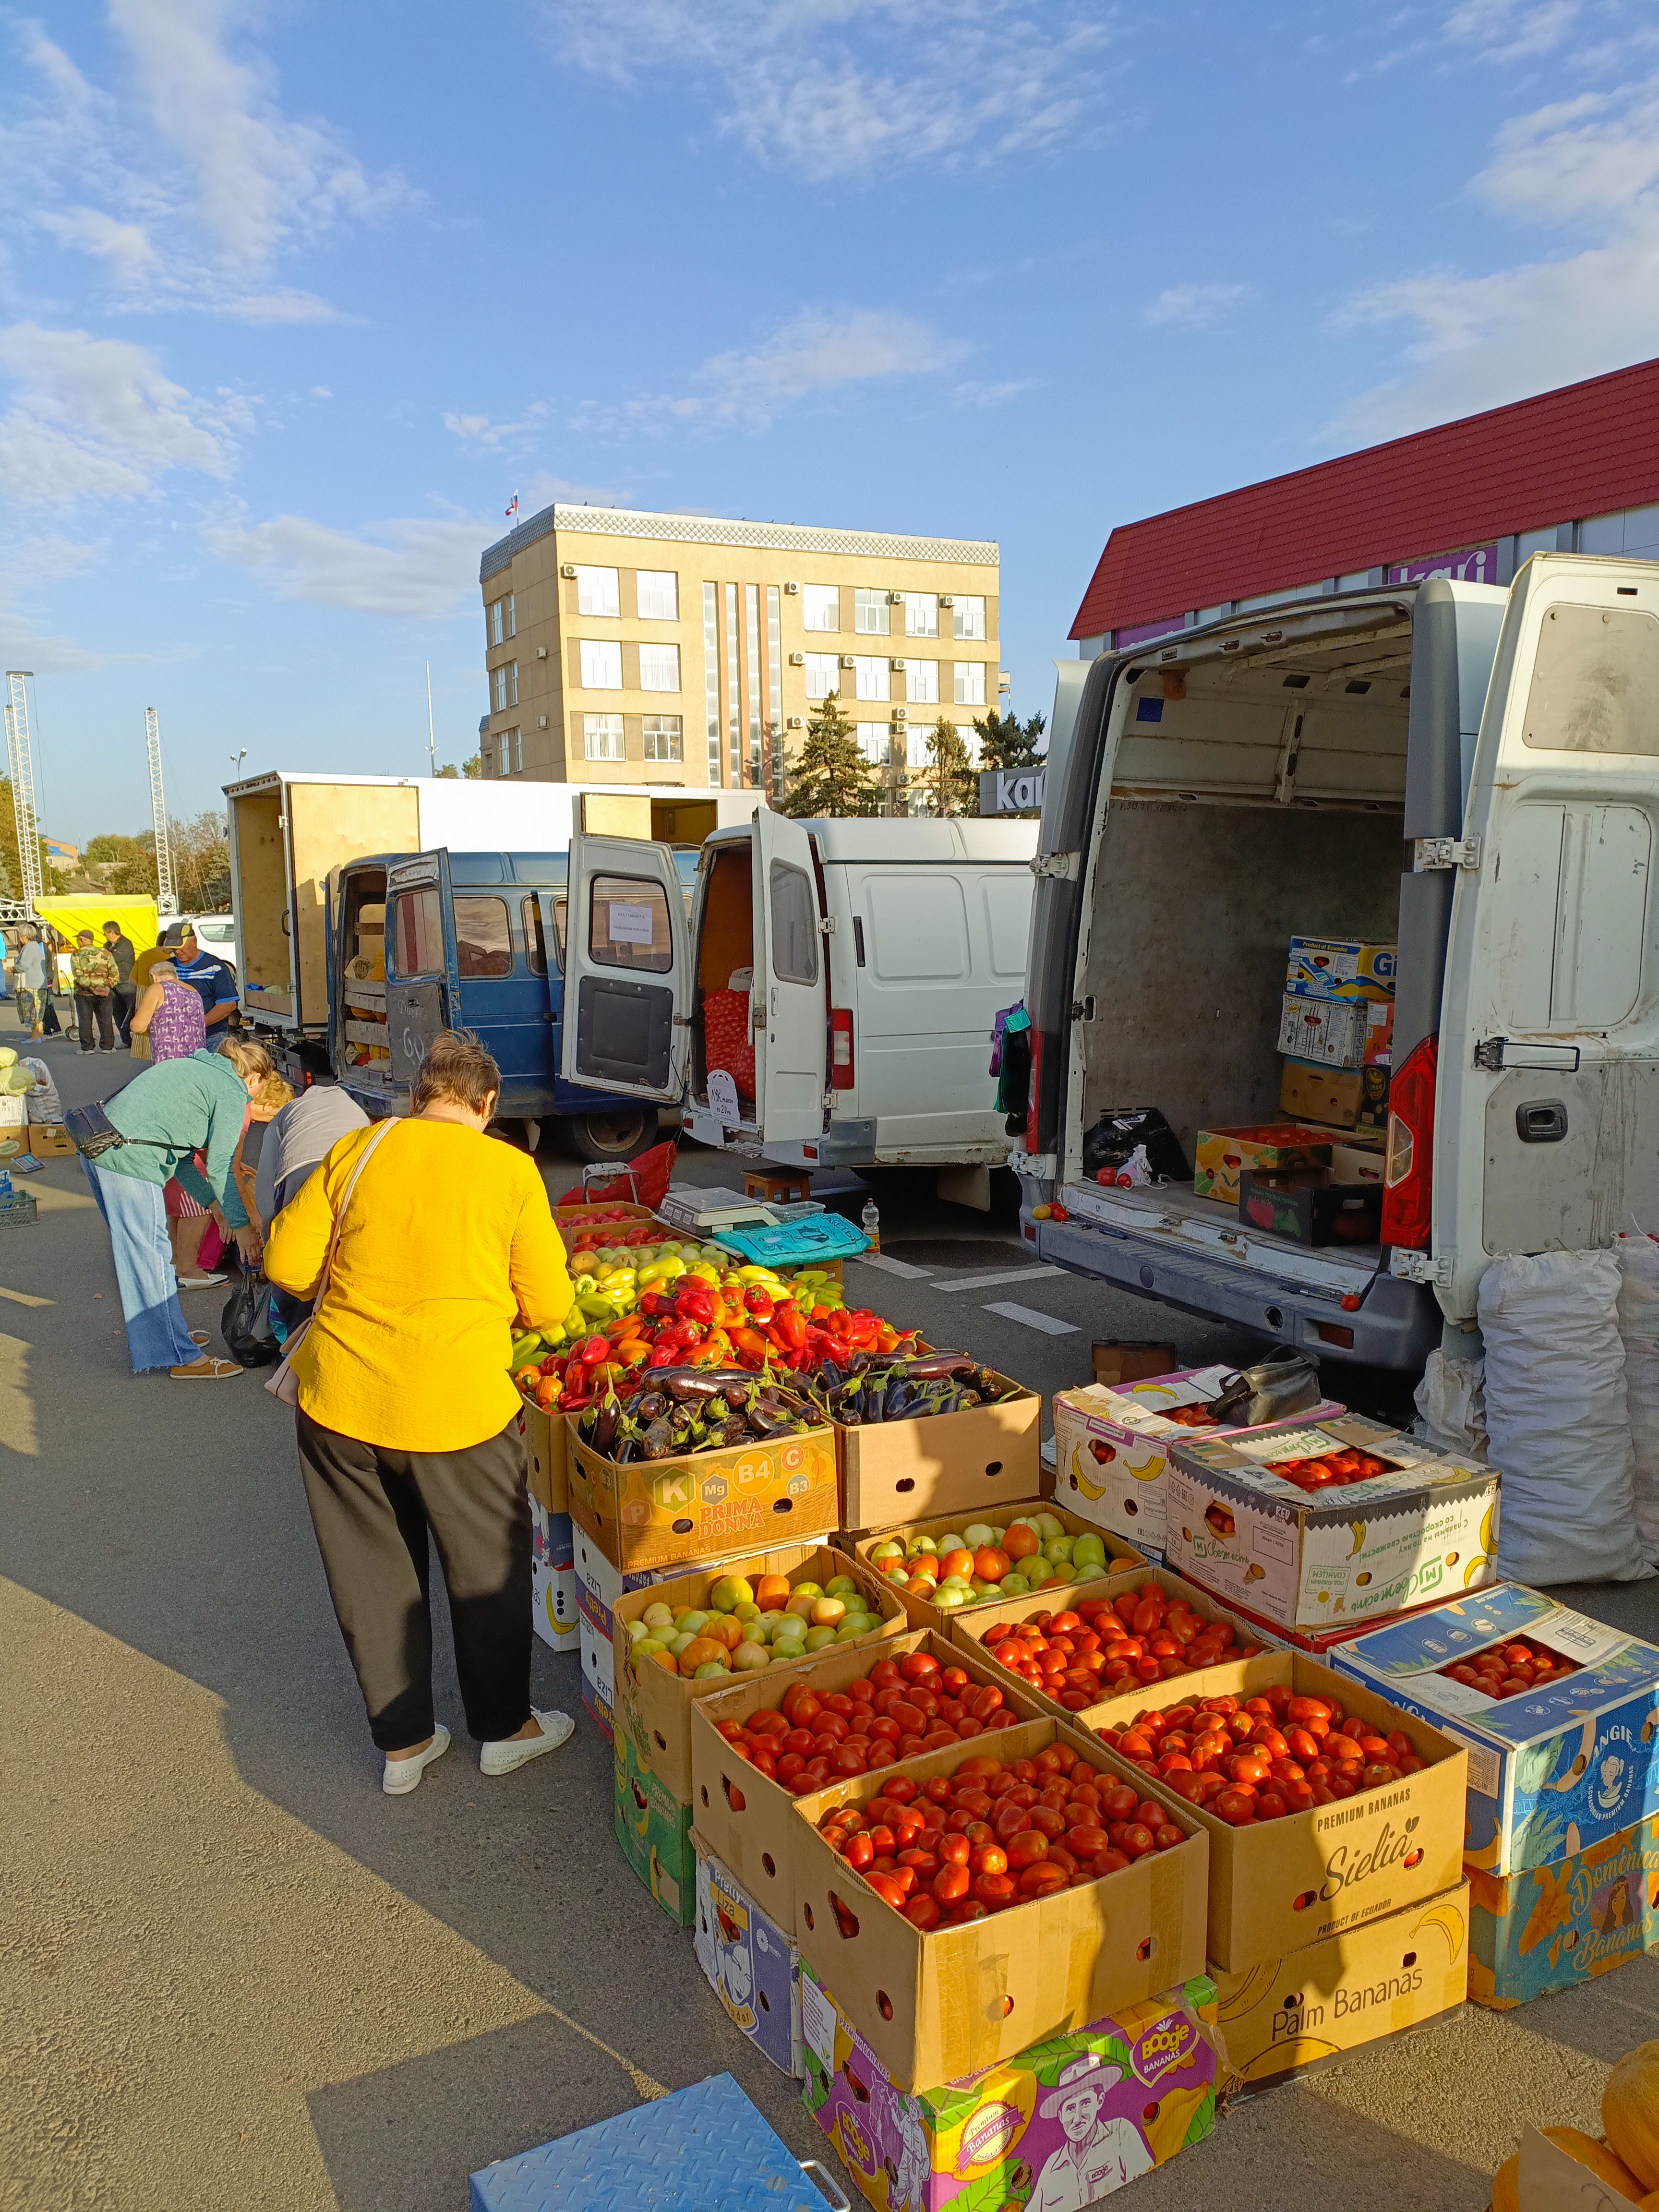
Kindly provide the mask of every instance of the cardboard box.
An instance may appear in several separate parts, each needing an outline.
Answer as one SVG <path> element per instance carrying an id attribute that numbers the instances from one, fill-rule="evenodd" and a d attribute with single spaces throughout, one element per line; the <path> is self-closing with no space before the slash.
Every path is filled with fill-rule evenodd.
<path id="1" fill-rule="evenodd" d="M 1363 1100 L 1357 1127 L 1386 1132 L 1389 1118 L 1389 1104 L 1391 1085 L 1391 1067 L 1380 1060 L 1368 1065 L 1363 1072 Z"/>
<path id="2" fill-rule="evenodd" d="M 531 1502 L 532 1539 L 532 1622 L 538 1634 L 557 1650 L 568 1651 L 574 1648 L 577 1632 L 578 1586 L 571 1556 L 572 1525 L 567 1515 L 549 1515 L 533 1498 Z"/>
<path id="3" fill-rule="evenodd" d="M 1204 1696 L 1255 1697 L 1276 1684 L 1297 1694 L 1334 1698 L 1343 1708 L 1407 1735 L 1425 1766 L 1397 1784 L 1273 1820 L 1236 1828 L 1209 1813 L 1191 1808 L 1159 1779 L 1132 1766 L 1129 1777 L 1151 1796 L 1191 1814 L 1205 1826 L 1210 1838 L 1208 1960 L 1231 1973 L 1268 1962 L 1455 1887 L 1462 1878 L 1463 1800 L 1468 1758 L 1463 1747 L 1369 1689 L 1299 1652 L 1279 1650 L 1235 1665 L 1206 1670 Z M 1191 1701 L 1190 1677 L 1151 1686 L 1133 1704 L 1134 1710 L 1164 1710 Z M 1077 1716 L 1078 1740 L 1095 1745 L 1093 1709 Z"/>
<path id="4" fill-rule="evenodd" d="M 1395 944 L 1293 936 L 1290 942 L 1286 982 L 1286 992 L 1296 996 L 1387 1001 L 1395 996 L 1397 947 Z"/>
<path id="5" fill-rule="evenodd" d="M 623 1595 L 670 1579 L 682 1570 L 676 1566 L 651 1571 L 623 1573 L 606 1559 L 597 1540 L 572 1514 L 574 1561 L 583 1604 L 596 1624 L 609 1638 L 612 1633 L 612 1615 L 615 1604 Z"/>
<path id="6" fill-rule="evenodd" d="M 1382 1624 L 1369 1619 L 1350 1620 L 1345 1618 L 1327 1627 L 1289 1628 L 1279 1625 L 1235 1601 L 1231 1608 L 1270 1646 L 1281 1645 L 1303 1650 L 1312 1656 L 1322 1658 L 1335 1649 L 1374 1630 Z M 1431 1599 L 1416 1607 L 1387 1617 L 1397 1621 L 1431 1610 L 1442 1600 Z"/>
<path id="7" fill-rule="evenodd" d="M 714 1855 L 694 1827 L 691 1838 L 697 1861 L 694 1949 L 698 1963 L 733 2025 L 788 2078 L 799 2078 L 805 2072 L 801 2027 L 800 1965 L 798 1949 Z"/>
<path id="8" fill-rule="evenodd" d="M 1016 1905 L 981 1921 L 923 1932 L 874 1893 L 817 1833 L 817 1821 L 835 1805 L 875 1796 L 890 1770 L 878 1770 L 796 1801 L 796 1942 L 821 1985 L 834 1987 L 838 2002 L 896 2087 L 909 2093 L 1006 2062 L 1035 2042 L 1069 2033 L 1202 1973 L 1207 1856 L 1201 1816 L 1175 1801 L 1170 1816 L 1186 1840 L 1082 1886 Z M 1045 1719 L 997 1732 L 994 1755 L 1010 1764 L 1061 1741 L 1073 1743 L 1096 1767 L 1133 1779 L 1135 1771 L 1097 1744 Z M 923 1753 L 902 1765 L 919 1783 L 982 1753 L 982 1739 Z"/>
<path id="9" fill-rule="evenodd" d="M 1177 1571 L 1226 1600 L 1248 1607 L 1285 1632 L 1374 1620 L 1495 1581 L 1499 1481 L 1497 1469 L 1442 1457 L 1415 1439 L 1351 1414 L 1316 1425 L 1280 1424 L 1230 1438 L 1175 1442 L 1166 1480 L 1166 1559 Z M 1382 1456 L 1390 1470 L 1364 1482 L 1309 1493 L 1273 1474 L 1273 1460 L 1314 1457 L 1349 1445 Z"/>
<path id="10" fill-rule="evenodd" d="M 1368 1181 L 1339 1183 L 1334 1170 L 1258 1174 L 1247 1170 L 1242 1174 L 1239 1217 L 1243 1225 L 1289 1238 L 1310 1247 L 1376 1245 L 1380 1238 L 1382 1189 L 1380 1171 Z"/>
<path id="11" fill-rule="evenodd" d="M 1221 2061 L 1219 2085 L 1225 2091 L 1253 2087 L 1437 2016 L 1464 2002 L 1470 1975 L 1470 1889 L 1464 1883 L 1403 1911 L 1288 1953 L 1270 1966 L 1255 1966 L 1235 1974 L 1213 1967 Z"/>
<path id="12" fill-rule="evenodd" d="M 998 2206 L 1023 2206 L 1032 2191 L 1045 2207 L 1091 2204 L 1210 2135 L 1214 2125 L 1217 2062 L 1212 2045 L 1213 1985 L 1203 1976 L 1144 2004 L 1126 2008 L 1073 2034 L 1034 2045 L 1005 2063 L 911 2096 L 896 2086 L 849 2015 L 807 1966 L 800 1979 L 806 2078 L 803 2100 L 875 2212 L 994 2212 Z"/>
<path id="13" fill-rule="evenodd" d="M 690 1927 L 695 1915 L 696 1862 L 690 1839 L 691 1808 L 678 1801 L 652 1770 L 642 1749 L 623 1724 L 614 1728 L 614 1827 L 623 1856 L 669 1917 L 683 1927 Z"/>
<path id="14" fill-rule="evenodd" d="M 1104 1536 L 1107 1558 L 1091 1579 L 1097 1580 L 1145 1565 L 1147 1562 L 1119 1538 L 1111 1535 L 1052 1500 L 1039 1498 L 1012 1501 L 1000 1508 L 994 1522 L 988 1517 L 987 1525 L 1006 1527 L 1003 1514 L 1011 1521 L 1018 1515 L 1045 1512 L 1061 1522 L 1063 1532 L 1073 1535 L 1089 1534 Z M 834 1540 L 884 1583 L 892 1583 L 869 1560 L 874 1546 L 889 1540 L 905 1540 L 916 1533 L 933 1536 L 962 1533 L 961 1523 L 936 1517 L 881 1528 L 839 1534 Z M 983 1607 L 999 1602 L 994 1599 L 955 1609 L 938 1607 L 927 1600 L 915 1597 L 895 1583 L 893 1592 L 905 1609 L 911 1626 L 948 1633 L 951 1623 L 959 1617 L 983 1617 Z M 1057 1592 L 1074 1588 L 1074 1584 L 1044 1584 L 1042 1588 Z"/>
<path id="15" fill-rule="evenodd" d="M 834 1531 L 839 1519 L 837 1466 L 833 1433 L 826 1426 L 764 1443 L 754 1442 L 678 1458 L 618 1466 L 592 1452 L 572 1429 L 568 1437 L 569 1509 L 613 1565 L 625 1571 L 687 1564 L 768 1541 L 805 1542 Z"/>
<path id="16" fill-rule="evenodd" d="M 1579 1986 L 1659 1946 L 1659 1820 L 1644 1819 L 1576 1854 L 1504 1876 L 1469 1869 L 1471 1905 L 1469 1995 L 1476 2002 L 1497 2009 L 1510 2008 L 1547 1993 Z"/>
<path id="17" fill-rule="evenodd" d="M 568 1516 L 567 1443 L 568 1417 L 527 1403 L 520 1414 L 520 1431 L 525 1437 L 528 1486 L 532 1496 L 550 1514 Z"/>
<path id="18" fill-rule="evenodd" d="M 1097 1383 L 1120 1389 L 1145 1377 L 1165 1375 L 1176 1367 L 1176 1355 L 1174 1348 L 1146 1340 L 1097 1340 L 1091 1346 L 1091 1365 Z"/>
<path id="19" fill-rule="evenodd" d="M 697 1700 L 729 1687 L 729 1680 L 690 1680 L 654 1664 L 637 1671 L 629 1661 L 627 1623 L 659 1599 L 675 1610 L 703 1604 L 712 1579 L 728 1573 L 751 1580 L 768 1574 L 787 1574 L 793 1585 L 809 1579 L 823 1584 L 845 1573 L 866 1590 L 882 1626 L 860 1641 L 830 1648 L 863 1656 L 862 1673 L 873 1662 L 878 1641 L 899 1635 L 908 1625 L 904 1608 L 895 1594 L 881 1587 L 879 1578 L 827 1546 L 807 1545 L 740 1556 L 706 1565 L 672 1580 L 620 1598 L 613 1610 L 612 1641 L 616 1648 L 616 1698 L 647 1749 L 654 1770 L 678 1796 L 690 1801 L 692 1790 L 690 1714 Z M 769 1666 L 756 1679 L 787 1682 L 826 1654 L 822 1650 L 799 1661 Z"/>
<path id="20" fill-rule="evenodd" d="M 970 1520 L 987 1520 L 999 1504 L 1028 1497 L 1041 1488 L 1040 1439 L 1041 1398 L 1024 1387 L 1014 1400 L 908 1421 L 833 1427 L 842 1483 L 841 1525 L 851 1528 L 877 1526 L 906 1516 L 914 1518 L 954 1512 Z"/>
<path id="21" fill-rule="evenodd" d="M 1364 1066 L 1370 1027 L 1368 1006 L 1364 1001 L 1287 995 L 1283 999 L 1278 1052 L 1302 1061 L 1337 1069 L 1358 1069 Z"/>
<path id="22" fill-rule="evenodd" d="M 1331 1139 L 1328 1131 L 1310 1129 L 1295 1119 L 1285 1123 L 1199 1131 L 1196 1141 L 1194 1194 L 1236 1207 L 1240 1192 L 1239 1176 L 1244 1169 L 1260 1170 L 1328 1167 Z"/>
<path id="23" fill-rule="evenodd" d="M 1382 1187 L 1387 1156 L 1378 1131 L 1375 1146 L 1352 1142 L 1333 1144 L 1331 1177 L 1336 1184 Z"/>
<path id="24" fill-rule="evenodd" d="M 1280 1110 L 1288 1117 L 1346 1130 L 1353 1128 L 1359 1121 L 1365 1095 L 1364 1069 L 1341 1070 L 1287 1059 L 1283 1070 L 1279 1096 Z"/>
<path id="25" fill-rule="evenodd" d="M 1562 1606 L 1546 1593 L 1505 1583 L 1472 1598 L 1437 1606 L 1346 1644 L 1332 1660 L 1339 1672 L 1362 1681 L 1468 1746 L 1469 1757 L 1467 1858 L 1469 1865 L 1499 1875 L 1571 1856 L 1659 1813 L 1659 1648 Z M 1437 1671 L 1492 1644 L 1523 1635 L 1580 1662 L 1582 1670 L 1554 1685 L 1500 1700 Z"/>
<path id="26" fill-rule="evenodd" d="M 614 1656 L 611 1638 L 588 1614 L 585 1607 L 579 1607 L 578 1634 L 584 1700 L 600 1720 L 607 1734 L 614 1732 Z"/>
<path id="27" fill-rule="evenodd" d="M 743 1721 L 763 1708 L 778 1708 L 784 1684 L 769 1680 L 769 1669 L 697 1702 L 691 1722 L 691 1799 L 694 1818 L 713 1850 L 787 1933 L 799 1936 L 795 1796 L 732 1753 L 718 1729 L 721 1722 Z M 979 1685 L 1001 1688 L 1006 1705 L 1024 1721 L 1040 1720 L 1046 1709 L 1023 1681 L 1013 1681 L 981 1651 L 975 1653 L 929 1630 L 915 1630 L 892 1640 L 877 1654 L 867 1645 L 851 1645 L 820 1653 L 805 1671 L 810 1686 L 818 1693 L 836 1692 L 869 1672 L 878 1656 L 899 1658 L 920 1649 L 936 1657 L 941 1668 L 957 1664 Z M 982 1749 L 994 1745 L 998 1731 L 973 1741 Z M 918 1772 L 914 1761 L 897 1761 L 908 1773 Z"/>
<path id="28" fill-rule="evenodd" d="M 33 1156 L 40 1158 L 73 1158 L 76 1155 L 76 1148 L 63 1122 L 31 1122 L 27 1126 L 27 1148 Z"/>
<path id="29" fill-rule="evenodd" d="M 1056 1499 L 1097 1528 L 1125 1538 L 1144 1553 L 1161 1559 L 1164 1550 L 1164 1484 L 1170 1445 L 1185 1435 L 1235 1433 L 1228 1429 L 1195 1429 L 1168 1417 L 1171 1409 L 1204 1404 L 1215 1398 L 1237 1370 L 1220 1365 L 1160 1374 L 1115 1389 L 1098 1386 L 1058 1393 L 1054 1401 Z M 1346 1410 L 1335 1401 L 1320 1399 L 1298 1419 L 1324 1419 Z"/>

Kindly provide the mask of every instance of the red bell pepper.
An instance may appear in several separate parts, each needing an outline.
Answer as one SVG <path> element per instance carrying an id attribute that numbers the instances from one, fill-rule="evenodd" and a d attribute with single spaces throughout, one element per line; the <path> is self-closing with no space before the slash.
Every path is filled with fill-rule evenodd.
<path id="1" fill-rule="evenodd" d="M 591 1368 L 608 1359 L 611 1348 L 610 1342 L 603 1334 L 596 1334 L 585 1339 L 576 1349 L 574 1356 L 585 1367 Z"/>
<path id="2" fill-rule="evenodd" d="M 781 1336 L 792 1352 L 800 1350 L 806 1343 L 806 1322 L 792 1303 L 775 1310 L 772 1323 L 773 1330 Z"/>
<path id="3" fill-rule="evenodd" d="M 681 1320 L 690 1320 L 711 1326 L 716 1319 L 710 1286 L 699 1278 L 680 1285 L 676 1293 L 674 1308 L 677 1317 Z"/>

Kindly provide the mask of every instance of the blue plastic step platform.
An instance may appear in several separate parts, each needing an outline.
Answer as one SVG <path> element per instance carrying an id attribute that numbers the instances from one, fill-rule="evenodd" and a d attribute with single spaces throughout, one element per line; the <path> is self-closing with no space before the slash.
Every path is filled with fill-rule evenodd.
<path id="1" fill-rule="evenodd" d="M 827 2203 L 850 2212 L 849 2203 L 817 2162 L 797 2160 L 726 2073 L 472 2173 L 469 2183 L 471 2212 L 823 2212 Z M 822 2177 L 823 2194 L 807 2175 Z"/>
<path id="2" fill-rule="evenodd" d="M 747 1230 L 721 1229 L 712 1238 L 724 1249 L 739 1251 L 749 1262 L 762 1266 L 805 1267 L 828 1261 L 855 1256 L 868 1249 L 869 1239 L 862 1231 L 836 1214 L 823 1213 L 811 1218 L 785 1222 L 777 1226 Z"/>

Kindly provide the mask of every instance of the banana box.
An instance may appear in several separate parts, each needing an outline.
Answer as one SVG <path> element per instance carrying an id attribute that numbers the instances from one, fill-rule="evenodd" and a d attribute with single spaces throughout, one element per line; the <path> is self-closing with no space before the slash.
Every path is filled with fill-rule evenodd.
<path id="1" fill-rule="evenodd" d="M 1473 1598 L 1436 1607 L 1341 1645 L 1328 1655 L 1332 1668 L 1376 1691 L 1468 1748 L 1468 1784 L 1465 1863 L 1468 1869 L 1501 1876 L 1571 1857 L 1659 1813 L 1659 1648 L 1560 1605 L 1547 1593 L 1506 1583 Z M 1494 1644 L 1522 1638 L 1566 1656 L 1578 1669 L 1549 1684 L 1499 1699 L 1443 1671 Z"/>
<path id="2" fill-rule="evenodd" d="M 1215 2123 L 1214 1985 L 1203 1975 L 1152 2001 L 1066 2035 L 1053 2037 L 997 2065 L 938 2088 L 908 2094 L 896 2087 L 833 1995 L 803 1962 L 800 1989 L 805 2080 L 803 2099 L 867 2202 L 879 2212 L 988 2212 L 1007 2204 L 1079 2209 L 1093 2203 L 1210 2136 Z"/>
<path id="3" fill-rule="evenodd" d="M 575 1649 L 578 1623 L 578 1584 L 573 1560 L 573 1525 L 568 1514 L 549 1512 L 533 1495 L 531 1500 L 532 1538 L 532 1605 L 533 1629 L 542 1640 L 561 1652 Z"/>
<path id="4" fill-rule="evenodd" d="M 1442 1457 L 1410 1436 L 1350 1414 L 1310 1425 L 1297 1420 L 1216 1438 L 1185 1437 L 1172 1443 L 1165 1485 L 1165 1564 L 1224 1600 L 1257 1613 L 1282 1632 L 1319 1631 L 1389 1616 L 1495 1583 L 1499 1486 L 1497 1469 Z"/>
<path id="5" fill-rule="evenodd" d="M 1171 1444 L 1186 1435 L 1235 1433 L 1195 1419 L 1192 1409 L 1209 1404 L 1234 1377 L 1237 1370 L 1223 1364 L 1175 1371 L 1118 1386 L 1097 1384 L 1058 1393 L 1054 1400 L 1056 1500 L 1083 1518 L 1130 1540 L 1145 1557 L 1161 1561 L 1164 1548 L 1164 1478 Z M 1342 1405 L 1325 1399 L 1307 1410 L 1304 1418 L 1321 1419 L 1342 1414 Z"/>
<path id="6" fill-rule="evenodd" d="M 624 1857 L 668 1917 L 682 1928 L 693 1925 L 696 1904 L 696 1857 L 691 1838 L 691 1807 L 677 1800 L 651 1768 L 645 1753 L 619 1714 L 614 1730 L 614 1830 Z"/>
<path id="7" fill-rule="evenodd" d="M 1222 2088 L 1234 2092 L 1270 2085 L 1332 2057 L 1433 2019 L 1464 2003 L 1471 1979 L 1471 1908 L 1468 1882 L 1398 1911 L 1235 1973 L 1210 1968 L 1218 1993 L 1216 2033 L 1220 2050 Z"/>
<path id="8" fill-rule="evenodd" d="M 1579 1853 L 1504 1877 L 1471 1869 L 1470 1997 L 1488 2008 L 1508 2009 L 1545 1994 L 1582 1985 L 1659 1947 L 1659 1820 L 1643 1820 Z"/>
<path id="9" fill-rule="evenodd" d="M 800 2023 L 800 1960 L 797 1945 L 769 1917 L 694 1829 L 691 1838 L 696 1855 L 696 1894 L 693 1939 L 696 1960 L 733 2025 L 787 2076 L 799 2079 L 804 2070 Z"/>

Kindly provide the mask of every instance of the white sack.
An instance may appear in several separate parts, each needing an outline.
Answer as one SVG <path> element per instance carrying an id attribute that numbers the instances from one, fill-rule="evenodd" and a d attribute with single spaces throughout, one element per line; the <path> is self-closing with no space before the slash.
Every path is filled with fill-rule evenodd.
<path id="1" fill-rule="evenodd" d="M 1649 1562 L 1659 1566 L 1659 1243 L 1648 1235 L 1620 1235 L 1614 1245 L 1621 1276 L 1616 1317 L 1625 1351 L 1627 1401 L 1633 1446 L 1635 1515 L 1639 1540 Z"/>
<path id="2" fill-rule="evenodd" d="M 1419 1419 L 1414 1430 L 1438 1451 L 1454 1458 L 1486 1462 L 1488 1455 L 1482 1360 L 1449 1360 L 1438 1348 L 1430 1354 L 1424 1376 L 1413 1395 Z"/>
<path id="3" fill-rule="evenodd" d="M 1625 1376 L 1625 1354 L 1615 1317 L 1621 1272 L 1610 1250 L 1500 1257 L 1486 1271 L 1479 1291 L 1479 1321 L 1485 1341 L 1485 1392 L 1490 1462 L 1501 1471 L 1498 1571 L 1503 1578 L 1541 1586 L 1568 1581 L 1635 1580 L 1652 1574 L 1635 1525 L 1633 1452 Z"/>

